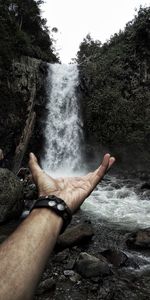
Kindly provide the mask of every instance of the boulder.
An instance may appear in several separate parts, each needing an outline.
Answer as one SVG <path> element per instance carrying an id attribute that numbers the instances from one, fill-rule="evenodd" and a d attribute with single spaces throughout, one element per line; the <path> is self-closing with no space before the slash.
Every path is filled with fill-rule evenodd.
<path id="1" fill-rule="evenodd" d="M 96 277 L 98 276 L 105 275 L 109 275 L 111 271 L 108 263 L 106 259 L 102 256 L 101 256 L 98 258 L 89 254 L 85 252 L 81 252 L 75 263 L 74 270 L 82 276 L 86 278 Z"/>
<path id="2" fill-rule="evenodd" d="M 36 295 L 41 295 L 46 293 L 54 289 L 55 289 L 56 285 L 56 282 L 53 278 L 49 278 L 45 280 L 40 283 L 36 291 Z"/>
<path id="3" fill-rule="evenodd" d="M 79 244 L 84 243 L 90 240 L 94 234 L 92 226 L 90 223 L 84 222 L 86 223 L 80 224 L 79 224 L 66 230 L 62 235 L 60 235 L 57 241 L 56 248 L 58 251 L 63 249 L 72 247 Z"/>
<path id="4" fill-rule="evenodd" d="M 117 267 L 121 267 L 124 266 L 126 262 L 128 259 L 127 255 L 122 251 L 115 249 L 108 249 L 100 253 L 108 260 L 109 264 L 110 262 L 113 266 Z"/>
<path id="5" fill-rule="evenodd" d="M 143 229 L 136 231 L 138 232 L 131 233 L 128 237 L 126 241 L 126 243 L 129 248 L 140 249 L 150 249 L 150 228 L 145 228 L 147 229 Z"/>
<path id="6" fill-rule="evenodd" d="M 22 184 L 16 176 L 10 171 L 6 169 L 0 169 L 0 223 L 5 222 L 11 219 L 14 219 L 19 217 L 22 211 L 24 206 L 23 193 L 23 186 Z"/>

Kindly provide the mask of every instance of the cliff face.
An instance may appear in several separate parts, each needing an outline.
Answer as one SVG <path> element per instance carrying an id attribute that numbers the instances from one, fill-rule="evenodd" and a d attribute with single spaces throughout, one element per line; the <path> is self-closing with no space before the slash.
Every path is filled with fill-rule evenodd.
<path id="1" fill-rule="evenodd" d="M 21 57 L 21 59 L 17 61 L 13 61 L 9 70 L 0 70 L 0 102 L 1 106 L 0 115 L 0 148 L 4 149 L 5 156 L 11 163 L 11 167 L 14 169 L 15 173 L 18 169 L 28 145 L 31 136 L 32 134 L 32 143 L 30 143 L 30 149 L 39 154 L 41 144 L 42 134 L 42 129 L 40 123 L 41 114 L 43 114 L 46 101 L 45 86 L 45 80 L 47 73 L 47 64 L 39 60 L 27 57 Z"/>

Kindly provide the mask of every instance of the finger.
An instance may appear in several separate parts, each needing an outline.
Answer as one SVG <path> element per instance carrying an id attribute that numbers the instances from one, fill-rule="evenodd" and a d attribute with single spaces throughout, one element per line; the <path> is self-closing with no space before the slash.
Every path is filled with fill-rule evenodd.
<path id="1" fill-rule="evenodd" d="M 115 159 L 114 157 L 110 157 L 110 154 L 105 154 L 104 158 L 103 158 L 102 162 L 98 168 L 94 171 L 87 174 L 87 175 L 80 177 L 86 179 L 90 181 L 92 181 L 95 176 L 96 174 L 97 176 L 97 173 L 102 171 L 102 169 L 106 169 L 107 171 L 104 172 L 106 173 L 111 167 L 113 163 L 114 163 Z M 109 163 L 105 160 L 109 158 Z"/>
<path id="2" fill-rule="evenodd" d="M 96 172 L 94 172 L 92 177 L 91 178 L 90 183 L 91 181 L 91 189 L 93 190 L 96 186 L 102 179 L 110 167 L 111 167 L 115 160 L 113 160 L 115 159 L 110 157 L 110 154 L 105 154 L 103 158 L 102 162 L 97 170 L 94 171 Z"/>
<path id="3" fill-rule="evenodd" d="M 110 157 L 108 169 L 107 167 L 107 171 L 110 169 L 115 162 L 115 158 L 114 157 Z"/>
<path id="4" fill-rule="evenodd" d="M 110 158 L 110 154 L 108 153 L 109 154 L 105 154 L 103 158 L 102 162 L 99 167 L 96 171 L 95 173 L 97 174 L 95 174 L 98 178 L 99 176 L 99 179 L 103 178 L 103 176 L 104 176 L 106 172 L 109 167 L 109 166 L 111 163 Z"/>
<path id="5" fill-rule="evenodd" d="M 29 166 L 32 176 L 33 179 L 36 184 L 37 182 L 37 180 L 40 174 L 44 172 L 43 171 L 40 167 L 37 160 L 36 156 L 32 153 L 30 153 L 29 158 Z"/>

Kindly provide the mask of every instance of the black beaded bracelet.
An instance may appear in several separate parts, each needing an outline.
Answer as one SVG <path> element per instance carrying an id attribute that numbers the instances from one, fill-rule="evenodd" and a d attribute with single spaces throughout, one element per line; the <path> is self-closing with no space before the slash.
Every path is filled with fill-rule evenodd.
<path id="1" fill-rule="evenodd" d="M 63 219 L 63 225 L 60 234 L 62 234 L 71 221 L 72 217 L 72 215 L 71 211 L 65 202 L 61 199 L 53 195 L 49 195 L 51 196 L 45 196 L 39 197 L 35 203 L 34 204 L 30 211 L 30 213 L 33 209 L 38 208 L 47 208 L 53 211 L 54 212 Z"/>

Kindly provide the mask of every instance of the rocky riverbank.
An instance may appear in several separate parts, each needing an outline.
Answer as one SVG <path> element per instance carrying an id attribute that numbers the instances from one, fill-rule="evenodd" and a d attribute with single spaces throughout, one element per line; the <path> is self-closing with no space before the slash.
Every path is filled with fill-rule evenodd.
<path id="1" fill-rule="evenodd" d="M 100 223 L 91 217 L 84 210 L 80 209 L 74 217 L 72 223 L 64 233 L 59 237 L 55 248 L 49 259 L 39 285 L 36 290 L 34 299 L 39 300 L 53 299 L 57 300 L 62 299 L 79 299 L 83 300 L 106 299 L 122 300 L 127 299 L 150 299 L 149 285 L 150 281 L 149 275 L 150 271 L 150 229 L 139 230 L 135 232 L 123 229 L 120 227 L 115 227 L 101 220 Z M 26 179 L 26 175 L 22 181 L 8 170 L 0 169 L 0 187 L 1 191 L 0 200 L 0 218 L 1 223 L 0 230 L 0 241 L 5 240 L 21 221 L 20 217 L 23 211 L 28 210 L 37 196 L 37 192 L 34 184 Z M 10 192 L 5 193 L 6 190 Z"/>

